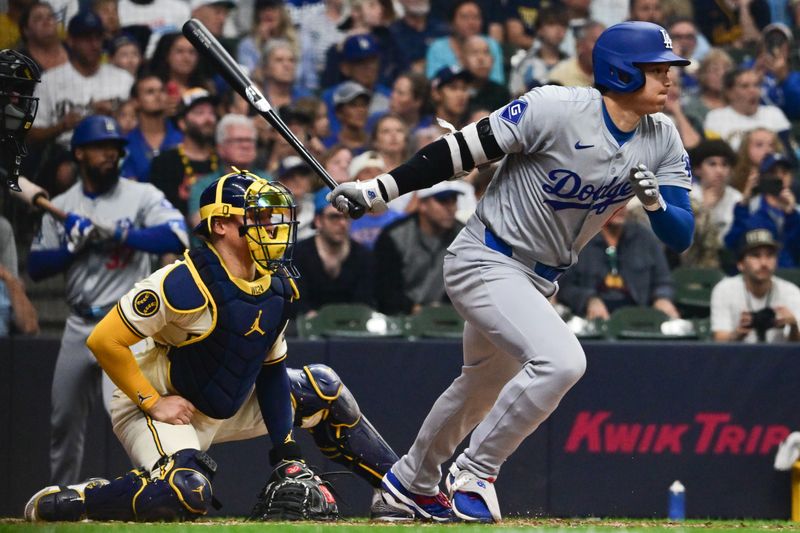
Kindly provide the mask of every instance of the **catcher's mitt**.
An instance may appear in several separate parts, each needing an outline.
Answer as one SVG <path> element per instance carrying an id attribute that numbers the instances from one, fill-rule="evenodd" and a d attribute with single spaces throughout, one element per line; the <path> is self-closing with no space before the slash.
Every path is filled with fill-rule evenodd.
<path id="1" fill-rule="evenodd" d="M 260 494 L 250 516 L 250 520 L 334 520 L 338 518 L 338 508 L 328 483 L 316 476 L 302 461 L 282 461 L 275 469 Z"/>

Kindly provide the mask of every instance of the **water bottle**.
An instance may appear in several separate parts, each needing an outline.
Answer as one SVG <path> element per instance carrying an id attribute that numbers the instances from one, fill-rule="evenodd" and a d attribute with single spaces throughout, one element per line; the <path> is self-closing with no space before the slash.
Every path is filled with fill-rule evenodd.
<path id="1" fill-rule="evenodd" d="M 668 518 L 674 521 L 685 520 L 685 487 L 680 481 L 676 480 L 669 486 L 669 495 Z"/>

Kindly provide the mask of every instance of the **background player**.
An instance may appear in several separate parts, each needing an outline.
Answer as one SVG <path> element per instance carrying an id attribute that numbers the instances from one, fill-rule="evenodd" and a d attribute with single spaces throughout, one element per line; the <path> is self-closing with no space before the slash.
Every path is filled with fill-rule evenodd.
<path id="1" fill-rule="evenodd" d="M 38 108 L 38 98 L 32 97 L 36 83 L 40 82 L 40 72 L 35 62 L 17 50 L 3 49 L 0 53 L 0 176 L 11 189 L 20 190 L 17 183 L 22 157 L 28 153 L 23 140 L 32 125 Z"/>
<path id="2" fill-rule="evenodd" d="M 71 310 L 66 322 L 53 377 L 51 423 L 51 483 L 65 484 L 78 478 L 82 464 L 86 423 L 91 406 L 99 398 L 102 372 L 85 343 L 94 326 L 138 280 L 152 272 L 150 254 L 181 253 L 189 240 L 183 218 L 154 186 L 120 178 L 118 169 L 125 142 L 115 121 L 108 116 L 89 116 L 78 124 L 73 135 L 71 147 L 81 178 L 69 190 L 51 200 L 55 206 L 70 214 L 63 224 L 49 214 L 44 215 L 40 232 L 33 242 L 28 267 L 32 280 L 39 280 L 62 272 L 66 273 L 66 297 Z M 110 400 L 111 384 L 105 379 L 104 396 Z"/>
<path id="3" fill-rule="evenodd" d="M 239 170 L 220 178 L 205 189 L 200 200 L 201 221 L 194 230 L 207 244 L 187 252 L 183 259 L 161 269 L 136 284 L 99 323 L 86 342 L 117 388 L 111 401 L 112 426 L 134 465 L 145 465 L 111 482 L 97 480 L 68 488 L 48 487 L 33 497 L 26 508 L 28 519 L 77 520 L 81 518 L 131 520 L 191 519 L 206 513 L 213 500 L 211 483 L 217 464 L 204 452 L 215 442 L 245 439 L 268 433 L 273 444 L 268 456 L 275 469 L 255 511 L 261 518 L 334 518 L 337 512 L 334 497 L 302 461 L 302 453 L 292 434 L 293 416 L 284 337 L 289 302 L 297 297 L 291 257 L 296 238 L 296 205 L 287 188 Z M 135 356 L 129 347 L 144 340 L 145 348 Z"/>
<path id="4" fill-rule="evenodd" d="M 375 212 L 386 210 L 386 203 L 407 192 L 427 187 L 460 172 L 502 158 L 498 171 L 468 224 L 450 247 L 444 263 L 445 286 L 454 305 L 465 319 L 463 372 L 436 401 L 411 448 L 383 479 L 387 497 L 413 509 L 418 517 L 437 520 L 500 521 L 501 515 L 493 485 L 501 466 L 519 444 L 545 420 L 585 370 L 585 357 L 579 342 L 546 299 L 557 291 L 557 280 L 576 260 L 581 249 L 599 230 L 607 219 L 635 195 L 642 203 L 658 238 L 679 252 L 691 243 L 694 220 L 689 202 L 690 165 L 675 127 L 661 112 L 666 101 L 670 65 L 686 66 L 689 62 L 672 53 L 672 42 L 665 29 L 652 23 L 626 22 L 605 30 L 593 49 L 595 88 L 542 87 L 532 91 L 485 118 L 424 147 L 404 165 L 368 181 L 340 184 L 329 196 L 334 205 L 344 211 L 345 198 Z M 450 500 L 439 492 L 440 466 L 472 430 L 469 446 L 452 464 L 446 482 Z"/>

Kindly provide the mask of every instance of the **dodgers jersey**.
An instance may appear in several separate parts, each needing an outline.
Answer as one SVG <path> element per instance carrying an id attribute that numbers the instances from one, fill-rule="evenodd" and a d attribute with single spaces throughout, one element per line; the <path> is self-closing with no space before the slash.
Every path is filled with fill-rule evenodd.
<path id="1" fill-rule="evenodd" d="M 604 123 L 601 94 L 594 88 L 545 86 L 533 90 L 490 115 L 490 124 L 499 146 L 506 153 L 475 214 L 495 235 L 512 247 L 513 257 L 528 265 L 538 262 L 555 267 L 566 268 L 576 263 L 580 251 L 617 209 L 623 207 L 634 194 L 628 180 L 629 171 L 641 162 L 656 175 L 660 186 L 671 185 L 691 189 L 691 173 L 689 160 L 674 124 L 662 112 L 642 117 L 633 137 L 620 147 Z"/>
<path id="2" fill-rule="evenodd" d="M 80 180 L 68 190 L 52 200 L 54 205 L 64 211 L 83 216 L 113 227 L 120 221 L 127 220 L 133 229 L 155 226 L 168 223 L 184 245 L 188 247 L 188 238 L 182 214 L 167 201 L 162 192 L 149 183 L 141 183 L 126 179 L 120 179 L 112 189 L 94 198 L 84 194 Z M 140 279 L 150 274 L 152 270 L 149 253 L 114 243 L 89 244 L 75 256 L 66 273 L 66 299 L 71 306 L 105 306 L 113 304 Z M 41 230 L 32 244 L 32 251 L 59 249 L 66 246 L 66 236 L 64 225 L 49 214 L 44 214 Z"/>

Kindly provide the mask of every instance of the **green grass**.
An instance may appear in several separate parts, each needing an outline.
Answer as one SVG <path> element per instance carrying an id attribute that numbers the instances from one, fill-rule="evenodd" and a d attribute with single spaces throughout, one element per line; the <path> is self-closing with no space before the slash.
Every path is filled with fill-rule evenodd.
<path id="1" fill-rule="evenodd" d="M 44 523 L 32 524 L 17 520 L 0 520 L 0 532 L 73 533 L 105 533 L 109 532 L 120 533 L 136 532 L 155 533 L 309 533 L 363 533 L 369 530 L 381 530 L 386 533 L 481 533 L 498 530 L 504 533 L 571 532 L 594 533 L 615 531 L 655 533 L 659 532 L 680 533 L 685 532 L 710 533 L 785 530 L 800 530 L 800 524 L 780 521 L 729 521 L 689 520 L 682 522 L 669 522 L 664 520 L 608 519 L 520 519 L 512 518 L 499 525 L 447 524 L 429 524 L 421 523 L 388 525 L 372 523 L 364 520 L 344 520 L 334 523 L 257 523 L 218 519 L 178 524 L 89 523 L 91 522 L 50 524 Z"/>

